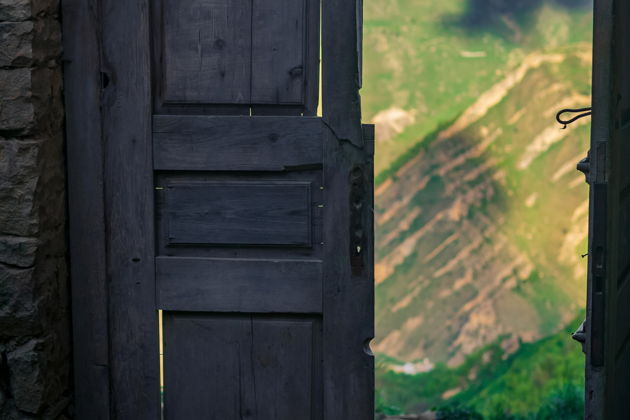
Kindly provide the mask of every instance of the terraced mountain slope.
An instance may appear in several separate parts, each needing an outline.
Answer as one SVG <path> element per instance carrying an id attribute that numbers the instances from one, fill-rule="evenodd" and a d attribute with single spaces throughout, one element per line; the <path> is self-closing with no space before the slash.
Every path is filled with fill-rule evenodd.
<path id="1" fill-rule="evenodd" d="M 378 136 L 376 169 L 382 179 L 388 168 L 411 147 L 436 128 L 451 121 L 476 101 L 478 97 L 520 65 L 528 54 L 591 41 L 592 17 L 588 1 L 574 0 L 364 0 L 364 86 L 362 96 L 364 118 L 378 123 L 377 132 Z M 570 83 L 587 83 L 587 76 L 572 74 L 562 78 Z"/>
<path id="2" fill-rule="evenodd" d="M 588 130 L 582 121 L 562 131 L 553 118 L 555 111 L 563 106 L 586 106 L 590 103 L 587 94 L 559 81 L 565 72 L 581 69 L 588 75 L 588 46 L 550 54 L 529 55 L 521 66 L 481 97 L 453 124 L 422 144 L 418 153 L 377 189 L 377 255 L 376 280 L 378 287 L 377 330 L 385 332 L 374 347 L 378 351 L 408 361 L 424 358 L 458 364 L 463 356 L 507 333 L 523 341 L 533 341 L 555 332 L 572 319 L 583 304 L 585 267 L 580 258 L 584 252 L 587 229 L 587 192 L 583 177 L 574 170 L 576 162 L 586 154 Z"/>
<path id="3" fill-rule="evenodd" d="M 521 14 L 505 12 L 486 27 L 470 27 L 463 24 L 469 2 L 458 0 L 426 1 L 392 0 L 385 2 L 366 2 L 364 115 L 378 124 L 376 213 L 377 337 L 373 346 L 377 353 L 402 364 L 390 367 L 411 373 L 427 371 L 440 361 L 456 367 L 470 353 L 501 338 L 506 352 L 516 351 L 521 342 L 532 342 L 560 331 L 583 308 L 585 264 L 579 255 L 586 252 L 587 190 L 583 177 L 574 170 L 576 162 L 587 154 L 588 122 L 584 120 L 563 131 L 554 121 L 555 110 L 569 106 L 587 106 L 590 101 L 590 12 L 586 8 L 568 9 L 554 2 L 541 2 Z"/>

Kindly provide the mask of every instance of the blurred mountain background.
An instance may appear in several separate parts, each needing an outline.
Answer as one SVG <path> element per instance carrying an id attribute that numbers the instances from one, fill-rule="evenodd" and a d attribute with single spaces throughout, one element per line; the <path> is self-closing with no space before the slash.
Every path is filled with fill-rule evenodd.
<path id="1" fill-rule="evenodd" d="M 546 0 L 371 0 L 364 4 L 364 86 L 362 96 L 364 120 L 377 124 L 376 167 L 376 338 L 372 346 L 377 358 L 377 401 L 381 414 L 418 413 L 446 405 L 468 406 L 485 416 L 529 415 L 560 394 L 581 389 L 584 363 L 579 345 L 571 341 L 569 333 L 580 324 L 585 305 L 587 236 L 588 190 L 583 177 L 574 167 L 587 153 L 589 138 L 589 119 L 580 120 L 563 131 L 554 119 L 560 108 L 590 106 L 592 1 Z"/>

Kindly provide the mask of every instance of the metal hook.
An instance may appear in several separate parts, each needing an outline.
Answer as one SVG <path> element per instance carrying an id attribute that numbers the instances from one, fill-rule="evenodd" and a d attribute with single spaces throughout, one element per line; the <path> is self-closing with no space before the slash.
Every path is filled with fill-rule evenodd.
<path id="1" fill-rule="evenodd" d="M 566 129 L 568 125 L 582 118 L 592 115 L 592 106 L 587 108 L 571 109 L 564 109 L 558 112 L 556 116 L 556 119 L 559 124 L 563 125 L 563 129 Z M 566 113 L 580 113 L 580 114 L 568 120 L 562 120 L 561 115 Z"/>

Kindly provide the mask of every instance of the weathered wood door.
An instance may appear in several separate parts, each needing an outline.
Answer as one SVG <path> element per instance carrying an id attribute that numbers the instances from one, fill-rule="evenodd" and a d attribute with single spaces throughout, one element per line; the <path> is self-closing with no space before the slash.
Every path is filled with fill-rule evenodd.
<path id="1" fill-rule="evenodd" d="M 372 133 L 360 120 L 361 3 L 350 0 L 242 0 L 64 0 L 64 18 L 75 357 L 76 411 L 78 419 L 159 419 L 218 419 L 300 420 L 315 419 L 373 419 L 373 362 L 368 343 L 373 336 Z M 163 398 L 161 402 L 158 311 L 163 313 Z M 321 55 L 323 117 L 317 114 Z"/>
<path id="2" fill-rule="evenodd" d="M 587 355 L 586 419 L 617 420 L 628 419 L 630 415 L 630 159 L 630 28 L 630 2 L 623 0 L 595 0 L 594 68 L 593 89 L 593 118 L 590 166 L 591 202 L 590 213 L 588 318 L 586 323 L 587 339 L 585 347 Z"/>

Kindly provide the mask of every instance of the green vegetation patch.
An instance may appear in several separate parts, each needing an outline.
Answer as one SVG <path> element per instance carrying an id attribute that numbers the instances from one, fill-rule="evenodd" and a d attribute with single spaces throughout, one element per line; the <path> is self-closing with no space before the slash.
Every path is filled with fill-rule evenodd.
<path id="1" fill-rule="evenodd" d="M 412 375 L 393 372 L 387 366 L 394 360 L 377 358 L 377 412 L 385 414 L 420 413 L 433 408 L 447 418 L 467 418 L 456 416 L 466 412 L 477 413 L 487 419 L 579 419 L 582 413 L 583 401 L 581 394 L 584 384 L 584 357 L 579 345 L 570 338 L 570 333 L 578 326 L 578 321 L 573 321 L 569 327 L 557 334 L 533 343 L 523 343 L 515 353 L 507 355 L 500 345 L 509 337 L 501 337 L 497 342 L 483 348 L 468 357 L 462 365 L 452 369 L 440 363 L 430 372 Z M 561 412 L 565 412 L 559 417 L 549 417 Z M 451 396 L 453 390 L 461 390 Z"/>

